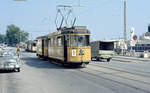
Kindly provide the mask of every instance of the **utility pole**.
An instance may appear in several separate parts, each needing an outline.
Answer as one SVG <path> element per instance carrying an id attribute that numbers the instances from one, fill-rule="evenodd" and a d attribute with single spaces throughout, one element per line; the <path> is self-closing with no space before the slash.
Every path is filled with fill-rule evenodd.
<path id="1" fill-rule="evenodd" d="M 124 0 L 124 44 L 123 55 L 126 55 L 127 44 L 127 40 L 126 27 L 126 0 Z"/>
<path id="2" fill-rule="evenodd" d="M 127 43 L 127 39 L 126 28 L 126 0 L 124 0 L 124 39 L 125 45 Z"/>

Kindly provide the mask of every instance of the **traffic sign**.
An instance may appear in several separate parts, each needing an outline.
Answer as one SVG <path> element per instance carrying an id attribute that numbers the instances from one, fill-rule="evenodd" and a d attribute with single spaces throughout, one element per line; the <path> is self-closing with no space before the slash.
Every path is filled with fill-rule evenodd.
<path id="1" fill-rule="evenodd" d="M 134 42 L 135 41 L 138 39 L 137 35 L 134 35 L 133 38 Z"/>

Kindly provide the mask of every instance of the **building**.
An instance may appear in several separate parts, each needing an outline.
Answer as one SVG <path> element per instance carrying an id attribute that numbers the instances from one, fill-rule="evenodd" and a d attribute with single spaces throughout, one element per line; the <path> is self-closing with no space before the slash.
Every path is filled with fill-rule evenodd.
<path id="1" fill-rule="evenodd" d="M 150 53 L 150 24 L 148 27 L 148 31 L 140 36 L 139 38 L 134 45 L 131 45 L 131 43 L 129 49 L 132 50 L 134 50 L 136 52 L 140 52 L 149 51 Z"/>
<path id="2" fill-rule="evenodd" d="M 138 40 L 136 44 L 134 44 L 136 45 L 131 48 L 134 50 L 136 51 L 134 52 L 140 52 L 149 51 L 150 53 L 150 40 Z"/>

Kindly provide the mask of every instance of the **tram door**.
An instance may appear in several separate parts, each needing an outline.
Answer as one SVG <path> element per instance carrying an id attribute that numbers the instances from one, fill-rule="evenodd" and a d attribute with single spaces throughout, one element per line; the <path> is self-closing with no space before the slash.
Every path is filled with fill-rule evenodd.
<path id="1" fill-rule="evenodd" d="M 64 61 L 67 62 L 67 49 L 68 41 L 67 36 L 64 36 Z"/>
<path id="2" fill-rule="evenodd" d="M 44 40 L 42 38 L 42 56 L 44 56 Z"/>

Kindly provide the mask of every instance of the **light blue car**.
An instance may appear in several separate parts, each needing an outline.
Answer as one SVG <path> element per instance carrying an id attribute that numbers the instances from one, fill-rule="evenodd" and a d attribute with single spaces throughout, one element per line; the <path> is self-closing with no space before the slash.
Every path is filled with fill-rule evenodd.
<path id="1" fill-rule="evenodd" d="M 20 72 L 20 67 L 19 62 L 20 64 L 20 60 L 17 56 L 16 53 L 15 53 L 8 51 L 4 51 L 0 57 L 0 70 L 10 70 L 18 72 Z"/>

